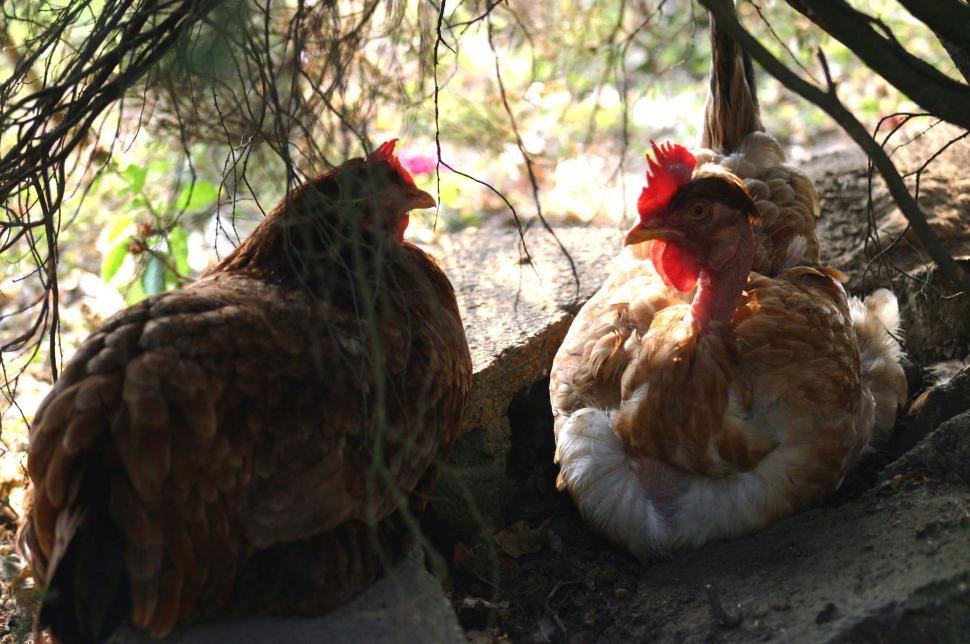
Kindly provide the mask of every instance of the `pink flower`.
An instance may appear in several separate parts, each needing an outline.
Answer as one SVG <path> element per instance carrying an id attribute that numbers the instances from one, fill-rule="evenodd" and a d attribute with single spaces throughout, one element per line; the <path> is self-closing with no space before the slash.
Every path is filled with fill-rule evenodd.
<path id="1" fill-rule="evenodd" d="M 413 149 L 405 149 L 398 154 L 398 158 L 403 167 L 415 175 L 430 174 L 434 172 L 437 164 L 437 159 L 435 155 L 423 153 Z"/>

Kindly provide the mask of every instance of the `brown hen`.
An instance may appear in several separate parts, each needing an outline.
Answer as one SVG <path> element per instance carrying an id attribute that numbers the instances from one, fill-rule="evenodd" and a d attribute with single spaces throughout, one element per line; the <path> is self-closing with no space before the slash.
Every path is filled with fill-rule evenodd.
<path id="1" fill-rule="evenodd" d="M 435 206 L 395 158 L 391 140 L 365 159 L 354 159 L 292 191 L 232 254 L 189 288 L 148 299 L 114 316 L 84 342 L 36 413 L 30 436 L 28 465 L 33 497 L 21 538 L 44 598 L 37 624 L 65 642 L 104 641 L 126 618 L 136 627 L 161 636 L 181 622 L 246 614 L 312 614 L 326 611 L 359 591 L 407 548 L 406 514 L 420 512 L 456 437 L 470 385 L 471 361 L 452 285 L 430 257 L 403 239 L 410 209 Z"/>

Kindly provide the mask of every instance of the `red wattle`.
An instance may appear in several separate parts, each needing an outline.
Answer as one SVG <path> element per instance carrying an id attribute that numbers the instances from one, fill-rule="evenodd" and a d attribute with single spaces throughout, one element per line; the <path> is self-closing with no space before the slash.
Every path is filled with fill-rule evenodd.
<path id="1" fill-rule="evenodd" d="M 699 266 L 691 253 L 674 243 L 655 240 L 652 244 L 650 252 L 652 261 L 657 272 L 668 287 L 672 287 L 685 292 L 694 288 L 699 275 Z"/>
<path id="2" fill-rule="evenodd" d="M 399 221 L 395 233 L 395 240 L 399 246 L 404 243 L 404 235 L 409 223 L 409 215 L 405 214 Z"/>

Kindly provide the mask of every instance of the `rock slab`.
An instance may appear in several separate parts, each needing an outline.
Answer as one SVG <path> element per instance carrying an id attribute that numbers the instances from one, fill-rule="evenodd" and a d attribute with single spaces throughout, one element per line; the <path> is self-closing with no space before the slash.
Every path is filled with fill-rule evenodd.
<path id="1" fill-rule="evenodd" d="M 474 364 L 473 387 L 461 434 L 427 512 L 436 532 L 462 538 L 480 529 L 501 524 L 508 508 L 516 503 L 516 489 L 507 475 L 512 439 L 509 410 L 517 396 L 525 395 L 531 386 L 547 377 L 555 354 L 580 306 L 596 291 L 608 273 L 608 265 L 621 248 L 623 233 L 620 229 L 557 226 L 556 238 L 538 227 L 526 231 L 524 249 L 517 230 L 506 227 L 470 229 L 442 238 L 438 245 L 427 249 L 437 257 L 456 289 Z"/>
<path id="2" fill-rule="evenodd" d="M 363 642 L 385 644 L 412 644 L 416 642 L 432 642 L 450 644 L 465 642 L 465 637 L 437 579 L 425 570 L 423 560 L 419 553 L 413 553 L 375 584 L 352 600 L 325 616 L 316 618 L 254 618 L 232 622 L 203 624 L 178 630 L 161 641 L 167 644 L 274 644 L 280 642 L 291 644 L 313 644 L 324 642 L 338 644 L 359 644 Z M 160 641 L 143 634 L 127 630 L 113 636 L 112 644 L 154 644 Z"/>

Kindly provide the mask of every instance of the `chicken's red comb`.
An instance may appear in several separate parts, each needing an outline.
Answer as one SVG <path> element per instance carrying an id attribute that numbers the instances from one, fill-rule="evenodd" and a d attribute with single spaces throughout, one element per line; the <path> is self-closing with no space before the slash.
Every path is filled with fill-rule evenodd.
<path id="1" fill-rule="evenodd" d="M 689 183 L 697 160 L 687 149 L 680 145 L 667 142 L 659 146 L 651 139 L 651 144 L 655 159 L 651 159 L 649 153 L 645 156 L 648 162 L 647 183 L 638 200 L 638 211 L 643 222 L 668 206 L 670 201 L 679 188 Z"/>
<path id="2" fill-rule="evenodd" d="M 399 173 L 410 185 L 415 186 L 414 180 L 410 173 L 404 168 L 397 157 L 394 153 L 395 145 L 399 139 L 395 138 L 383 143 L 377 148 L 367 157 L 367 161 L 382 161 L 387 163 Z"/>

